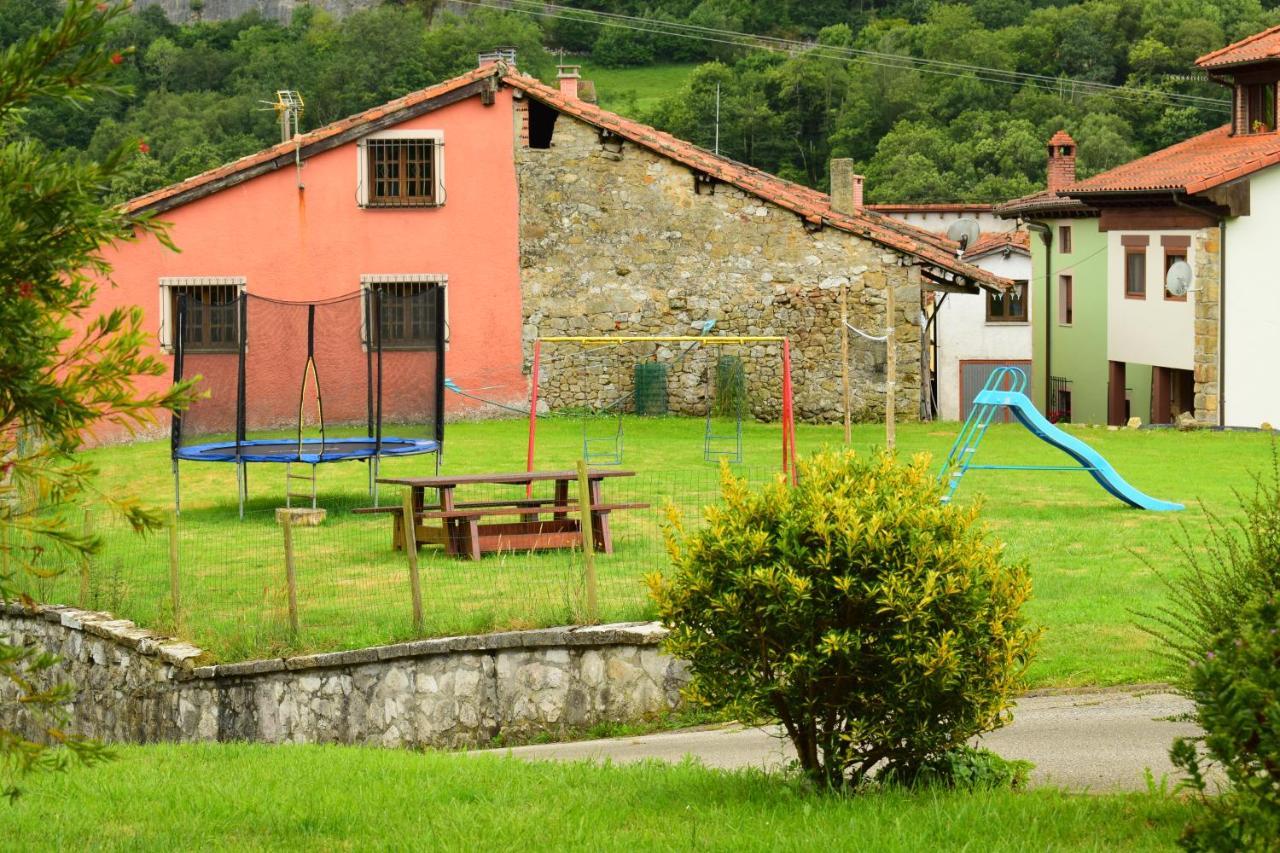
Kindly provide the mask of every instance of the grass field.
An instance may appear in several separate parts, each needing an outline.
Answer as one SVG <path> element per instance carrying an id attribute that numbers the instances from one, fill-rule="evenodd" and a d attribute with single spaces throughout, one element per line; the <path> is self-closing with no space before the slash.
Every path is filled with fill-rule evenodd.
<path id="1" fill-rule="evenodd" d="M 595 83 L 599 103 L 602 108 L 634 118 L 641 118 L 644 112 L 652 108 L 663 98 L 679 90 L 697 65 L 693 64 L 659 64 L 635 68 L 609 69 L 592 65 L 588 62 L 583 64 L 582 73 L 583 77 Z"/>
<path id="2" fill-rule="evenodd" d="M 951 793 L 938 791 L 874 793 L 850 798 L 820 797 L 784 780 L 754 772 L 728 773 L 690 765 L 599 766 L 520 763 L 507 758 L 338 747 L 234 745 L 124 747 L 117 762 L 68 774 L 36 777 L 15 805 L 3 805 L 3 847 L 17 849 L 183 849 L 678 850 L 1156 850 L 1171 849 L 1189 811 L 1179 800 L 1159 795 L 1074 795 L 1052 791 Z"/>
<path id="3" fill-rule="evenodd" d="M 1233 490 L 1250 488 L 1251 474 L 1270 464 L 1271 438 L 1257 433 L 1188 433 L 1071 427 L 1070 431 L 1098 449 L 1131 483 L 1155 496 L 1185 502 L 1188 511 L 1170 514 L 1135 511 L 1109 497 L 1083 472 L 970 472 L 957 497 L 961 501 L 983 500 L 991 532 L 1005 542 L 1012 556 L 1029 561 L 1035 590 L 1029 613 L 1046 631 L 1031 677 L 1035 686 L 1107 685 L 1168 679 L 1170 672 L 1133 616 L 1163 602 L 1163 589 L 1152 569 L 1180 571 L 1177 543 L 1185 530 L 1198 540 L 1206 525 L 1203 506 L 1229 518 L 1235 511 Z M 234 467 L 184 462 L 180 533 L 182 633 L 225 660 L 305 650 L 349 648 L 413 637 L 405 557 L 390 548 L 390 525 L 386 517 L 350 515 L 345 508 L 367 504 L 365 467 L 357 462 L 321 466 L 321 500 L 331 515 L 321 528 L 296 530 L 302 634 L 295 638 L 285 631 L 282 536 L 271 515 L 283 489 L 283 472 L 275 466 L 251 467 L 251 512 L 243 523 L 235 518 Z M 625 466 L 640 472 L 636 478 L 606 484 L 606 500 L 650 502 L 654 510 L 618 514 L 615 520 L 616 554 L 600 558 L 601 617 L 608 621 L 651 616 L 642 575 L 665 565 L 659 527 L 660 507 L 670 498 L 689 516 L 715 497 L 716 470 L 702 460 L 701 420 L 628 419 Z M 428 634 L 438 635 L 567 623 L 582 618 L 581 555 L 564 551 L 538 555 L 498 555 L 473 563 L 444 557 L 435 549 L 423 549 L 421 559 Z M 168 588 L 168 542 L 164 536 L 138 537 L 94 520 L 108 544 L 90 568 L 90 604 L 151 626 L 172 627 Z M 444 467 L 449 473 L 523 469 L 525 426 L 515 420 L 450 425 Z M 110 489 L 131 490 L 165 506 L 173 494 L 166 442 L 152 442 L 92 451 Z M 980 450 L 984 462 L 1061 464 L 1063 457 L 1016 425 L 992 427 Z M 580 450 L 581 424 L 573 419 L 548 419 L 540 428 L 538 468 L 571 467 Z M 777 425 L 746 424 L 747 469 L 756 480 L 771 475 L 780 452 Z M 900 452 L 946 453 L 958 424 L 921 424 L 899 427 Z M 80 584 L 74 570 L 35 591 L 45 600 L 76 603 Z M 838 427 L 801 426 L 797 437 L 801 453 L 841 441 Z M 879 426 L 857 426 L 853 445 L 868 451 L 883 440 Z M 414 458 L 387 461 L 384 474 L 420 472 L 429 462 Z"/>

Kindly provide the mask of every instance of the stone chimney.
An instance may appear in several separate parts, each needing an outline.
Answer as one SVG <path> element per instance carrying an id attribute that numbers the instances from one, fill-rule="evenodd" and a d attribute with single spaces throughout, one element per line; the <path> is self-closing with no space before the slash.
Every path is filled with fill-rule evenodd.
<path id="1" fill-rule="evenodd" d="M 1076 182 L 1076 143 L 1064 130 L 1060 130 L 1050 139 L 1048 146 L 1047 189 L 1051 194 Z"/>
<path id="2" fill-rule="evenodd" d="M 853 173 L 854 161 L 848 158 L 837 158 L 830 161 L 829 167 L 831 191 L 830 196 L 831 207 L 835 212 L 847 215 L 855 215 L 861 212 L 863 207 L 864 176 Z"/>
<path id="3" fill-rule="evenodd" d="M 580 66 L 576 65 L 559 65 L 557 77 L 561 94 L 571 98 L 579 98 L 579 85 L 581 77 Z"/>

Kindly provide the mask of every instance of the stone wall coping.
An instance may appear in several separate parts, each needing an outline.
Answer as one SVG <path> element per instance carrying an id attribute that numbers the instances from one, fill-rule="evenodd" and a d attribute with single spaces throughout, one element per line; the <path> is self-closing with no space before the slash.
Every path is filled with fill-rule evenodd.
<path id="1" fill-rule="evenodd" d="M 252 676 L 276 672 L 351 666 L 381 661 L 455 653 L 555 647 L 595 647 L 617 645 L 658 645 L 669 632 L 658 622 L 634 622 L 587 626 L 572 626 L 426 639 L 344 651 L 216 664 L 207 652 L 181 639 L 156 633 L 104 612 L 82 610 L 69 606 L 40 604 L 30 607 L 18 602 L 0 602 L 0 611 L 13 615 L 41 619 L 117 643 L 143 655 L 158 658 L 173 669 L 170 678 L 228 678 Z"/>

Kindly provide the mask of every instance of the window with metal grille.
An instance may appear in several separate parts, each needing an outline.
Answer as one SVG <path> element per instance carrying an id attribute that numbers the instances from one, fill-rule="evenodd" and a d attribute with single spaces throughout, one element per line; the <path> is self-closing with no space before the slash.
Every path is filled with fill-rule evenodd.
<path id="1" fill-rule="evenodd" d="M 367 202 L 369 206 L 432 206 L 438 204 L 436 152 L 438 141 L 434 139 L 396 138 L 374 138 L 366 140 L 367 188 Z"/>
<path id="2" fill-rule="evenodd" d="M 185 285 L 167 287 L 171 304 L 170 315 L 176 322 L 181 318 L 180 331 L 184 350 L 188 352 L 237 352 L 239 339 L 239 300 L 241 289 L 235 285 Z"/>
<path id="3" fill-rule="evenodd" d="M 438 331 L 441 318 L 437 315 L 440 302 L 439 284 L 434 282 L 377 282 L 369 285 L 369 291 L 378 293 L 379 318 L 369 339 L 376 343 L 380 332 L 382 349 L 437 350 L 440 344 Z"/>

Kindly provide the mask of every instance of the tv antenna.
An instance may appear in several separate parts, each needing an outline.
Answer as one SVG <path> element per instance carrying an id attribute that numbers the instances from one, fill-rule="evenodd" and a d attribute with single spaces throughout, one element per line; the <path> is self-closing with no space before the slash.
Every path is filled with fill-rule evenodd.
<path id="1" fill-rule="evenodd" d="M 262 101 L 258 102 L 267 105 L 264 109 L 271 109 L 275 111 L 280 122 L 281 130 L 281 141 L 286 142 L 300 134 L 300 120 L 305 107 L 304 101 L 299 92 L 292 90 L 277 90 L 275 101 Z"/>
<path id="2" fill-rule="evenodd" d="M 1169 295 L 1176 298 L 1184 297 L 1191 289 L 1193 274 L 1192 267 L 1184 260 L 1176 260 L 1168 269 L 1165 280 L 1165 288 Z"/>
<path id="3" fill-rule="evenodd" d="M 975 244 L 981 233 L 978 221 L 971 218 L 960 218 L 949 225 L 946 231 L 947 238 L 958 243 L 957 258 L 962 257 L 967 248 Z"/>

